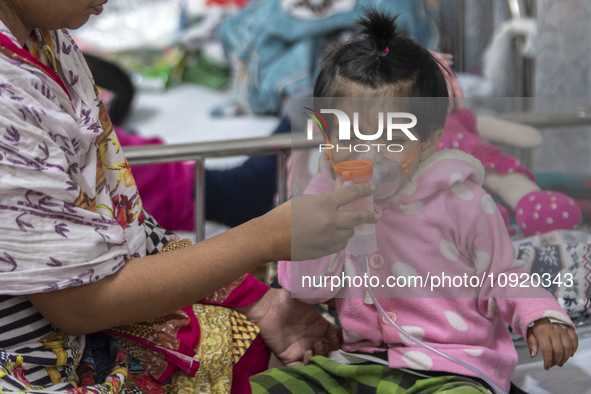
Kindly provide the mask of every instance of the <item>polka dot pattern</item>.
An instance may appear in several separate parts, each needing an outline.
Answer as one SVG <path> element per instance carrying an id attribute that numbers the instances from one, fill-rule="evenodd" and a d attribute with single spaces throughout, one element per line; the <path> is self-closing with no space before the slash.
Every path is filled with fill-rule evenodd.
<path id="1" fill-rule="evenodd" d="M 423 209 L 423 204 L 421 201 L 417 201 L 406 205 L 401 204 L 399 205 L 401 209 L 404 213 L 408 215 L 415 214 L 419 212 Z"/>
<path id="2" fill-rule="evenodd" d="M 493 298 L 488 298 L 487 307 L 487 315 L 490 319 L 491 318 L 497 313 L 500 311 L 497 303 L 495 299 Z"/>
<path id="3" fill-rule="evenodd" d="M 349 343 L 361 341 L 362 339 L 359 335 L 354 332 L 350 331 L 346 331 L 344 332 L 346 340 L 349 342 Z"/>
<path id="4" fill-rule="evenodd" d="M 473 193 L 468 186 L 467 186 L 463 184 L 454 184 L 450 189 L 456 196 L 464 200 L 468 201 L 472 199 L 473 197 Z"/>
<path id="5" fill-rule="evenodd" d="M 481 201 L 482 207 L 485 213 L 488 214 L 494 214 L 495 212 L 495 203 L 492 198 L 489 194 L 485 194 L 487 195 L 484 195 Z"/>
<path id="6" fill-rule="evenodd" d="M 475 356 L 480 356 L 483 352 L 483 350 L 481 349 L 464 349 L 464 351 L 470 355 Z"/>
<path id="7" fill-rule="evenodd" d="M 459 331 L 463 332 L 467 331 L 468 327 L 466 323 L 459 314 L 456 313 L 451 311 L 447 311 L 444 313 L 448 321 L 453 328 Z"/>
<path id="8" fill-rule="evenodd" d="M 535 235 L 537 233 L 543 233 L 559 229 L 573 229 L 578 227 L 582 219 L 582 211 L 578 204 L 571 198 L 560 192 L 548 191 L 534 191 L 523 197 L 518 203 L 516 209 L 516 219 L 517 223 L 522 230 L 525 236 Z"/>
<path id="9" fill-rule="evenodd" d="M 452 243 L 448 241 L 444 240 L 443 239 L 440 243 L 440 250 L 443 256 L 447 259 L 453 261 L 457 261 L 459 256 L 459 251 L 456 246 Z"/>
<path id="10" fill-rule="evenodd" d="M 473 258 L 477 273 L 481 273 L 487 270 L 490 265 L 491 259 L 491 258 L 490 254 L 484 251 L 478 251 Z"/>
<path id="11" fill-rule="evenodd" d="M 338 263 L 338 253 L 337 255 L 336 253 L 331 256 L 331 259 L 327 269 L 327 273 L 331 273 L 335 270 Z M 350 260 L 349 261 L 350 263 Z"/>
<path id="12" fill-rule="evenodd" d="M 394 276 L 397 277 L 401 277 L 418 276 L 417 272 L 414 268 L 407 264 L 402 262 L 396 262 L 396 263 L 392 265 L 391 271 Z"/>
<path id="13" fill-rule="evenodd" d="M 420 370 L 429 370 L 433 367 L 433 362 L 431 358 L 426 354 L 420 351 L 413 351 L 406 352 L 402 359 L 405 363 L 409 365 L 410 368 Z"/>
<path id="14" fill-rule="evenodd" d="M 423 340 L 422 339 L 425 335 L 425 331 L 421 328 L 417 326 L 402 326 L 401 328 L 410 334 L 415 338 L 419 340 Z M 399 333 L 401 340 L 405 343 L 411 345 L 415 344 L 415 342 L 408 338 L 404 335 L 401 333 Z"/>
<path id="15" fill-rule="evenodd" d="M 461 173 L 455 172 L 457 173 L 452 173 L 452 175 L 450 177 L 449 184 L 450 186 L 454 184 L 462 181 L 464 177 L 463 176 Z"/>
<path id="16" fill-rule="evenodd" d="M 515 327 L 521 327 L 520 320 L 518 316 L 516 314 L 513 319 L 512 326 Z"/>
<path id="17" fill-rule="evenodd" d="M 408 183 L 403 189 L 405 191 L 401 194 L 407 195 L 411 195 L 416 191 L 418 184 L 418 182 Z"/>

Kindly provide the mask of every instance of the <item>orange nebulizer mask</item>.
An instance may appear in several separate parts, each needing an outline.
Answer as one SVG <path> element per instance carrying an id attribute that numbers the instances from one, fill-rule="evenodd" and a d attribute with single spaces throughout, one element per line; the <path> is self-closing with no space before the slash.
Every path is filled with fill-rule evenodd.
<path id="1" fill-rule="evenodd" d="M 394 194 L 400 186 L 402 175 L 405 171 L 410 182 L 410 176 L 408 168 L 409 163 L 413 160 L 422 145 L 422 143 L 403 161 L 393 160 L 378 149 L 371 149 L 366 152 L 357 152 L 352 161 L 350 160 L 336 164 L 333 159 L 332 148 L 326 151 L 332 163 L 333 169 L 338 176 L 343 178 L 344 181 L 350 180 L 354 183 L 371 183 L 376 187 L 376 191 L 373 197 L 376 200 L 385 200 Z M 372 169 L 369 172 L 367 164 L 364 165 L 360 162 L 366 162 L 371 164 Z M 366 174 L 371 171 L 371 175 Z M 327 143 L 330 143 L 327 137 Z"/>

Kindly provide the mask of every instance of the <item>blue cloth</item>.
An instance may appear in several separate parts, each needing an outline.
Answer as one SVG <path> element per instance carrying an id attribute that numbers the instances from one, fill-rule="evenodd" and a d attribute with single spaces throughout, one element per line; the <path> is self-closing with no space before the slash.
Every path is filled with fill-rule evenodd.
<path id="1" fill-rule="evenodd" d="M 543 190 L 551 190 L 563 192 L 571 197 L 578 199 L 591 199 L 591 176 L 586 174 L 581 174 L 547 173 L 535 173 L 536 182 Z"/>
<path id="2" fill-rule="evenodd" d="M 256 114 L 276 113 L 280 111 L 284 98 L 300 93 L 310 94 L 316 76 L 319 71 L 319 61 L 329 35 L 352 28 L 355 21 L 362 16 L 363 8 L 373 6 L 380 10 L 399 16 L 397 20 L 399 30 L 429 49 L 437 50 L 439 46 L 439 37 L 436 19 L 424 0 L 340 0 L 329 2 L 323 11 L 319 11 L 320 6 L 314 11 L 312 6 L 288 7 L 297 2 L 292 0 L 252 0 L 243 11 L 219 25 L 219 36 L 230 60 L 244 62 L 247 66 L 247 91 L 248 103 L 252 112 Z M 212 115 L 219 115 L 225 112 L 219 108 L 212 111 Z M 338 11 L 338 7 L 346 8 Z"/>
<path id="3" fill-rule="evenodd" d="M 256 217 L 262 216 L 274 207 L 274 198 L 277 188 L 276 174 L 277 170 L 277 155 L 268 155 L 251 157 L 242 165 L 231 169 L 223 170 L 206 170 L 206 219 L 224 224 L 231 227 L 237 226 Z M 277 135 L 291 132 L 291 119 L 285 116 L 272 134 Z"/>

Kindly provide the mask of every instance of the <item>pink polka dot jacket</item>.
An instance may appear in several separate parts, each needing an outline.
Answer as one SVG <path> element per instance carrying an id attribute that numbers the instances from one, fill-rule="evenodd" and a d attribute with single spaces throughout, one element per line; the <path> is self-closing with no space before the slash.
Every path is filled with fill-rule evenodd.
<path id="1" fill-rule="evenodd" d="M 410 182 L 388 200 L 376 204 L 376 209 L 382 216 L 376 227 L 378 250 L 369 256 L 369 269 L 373 285 L 380 281 L 374 291 L 388 314 L 407 331 L 441 351 L 477 367 L 503 388 L 509 389 L 509 379 L 517 364 L 517 356 L 507 325 L 523 336 L 527 331 L 528 324 L 544 317 L 550 317 L 571 325 L 571 321 L 550 293 L 542 288 L 522 287 L 501 287 L 503 276 L 528 274 L 525 262 L 517 260 L 502 218 L 491 197 L 482 188 L 484 169 L 481 163 L 472 156 L 459 150 L 447 149 L 435 153 L 421 164 Z M 360 258 L 342 252 L 313 261 L 299 262 L 279 262 L 279 281 L 284 288 L 305 302 L 316 303 L 335 298 L 340 321 L 344 331 L 344 351 L 374 352 L 387 350 L 390 367 L 440 371 L 471 375 L 471 371 L 429 352 L 405 338 L 382 318 L 361 284 Z M 333 189 L 334 181 L 316 173 L 307 189 L 306 194 L 326 193 Z M 434 276 L 455 278 L 448 281 L 431 291 Z M 420 287 L 417 277 L 422 278 L 425 287 Z M 327 280 L 326 286 L 316 288 L 323 280 Z M 343 280 L 337 286 L 336 277 Z M 461 284 L 456 279 L 466 277 Z M 355 279 L 349 284 L 347 277 Z"/>

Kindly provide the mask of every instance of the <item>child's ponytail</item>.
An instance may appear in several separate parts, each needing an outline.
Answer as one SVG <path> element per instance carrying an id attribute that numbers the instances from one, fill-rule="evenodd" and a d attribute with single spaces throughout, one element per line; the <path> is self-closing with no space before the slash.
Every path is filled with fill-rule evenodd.
<path id="1" fill-rule="evenodd" d="M 367 90 L 379 97 L 421 97 L 426 99 L 421 102 L 429 114 L 427 123 L 423 122 L 417 126 L 417 131 L 423 141 L 435 130 L 444 126 L 448 105 L 444 99 L 426 100 L 430 98 L 449 98 L 445 79 L 439 67 L 438 62 L 429 51 L 411 39 L 399 33 L 396 26 L 396 17 L 372 8 L 365 10 L 364 16 L 357 22 L 358 34 L 349 42 L 331 53 L 324 61 L 314 88 L 314 97 L 357 97 L 368 94 Z"/>
<path id="2" fill-rule="evenodd" d="M 386 56 L 389 52 L 389 45 L 398 35 L 395 22 L 398 17 L 378 12 L 376 9 L 368 9 L 365 16 L 357 22 L 361 27 L 360 33 L 368 39 L 374 45 L 375 55 L 381 57 Z"/>

